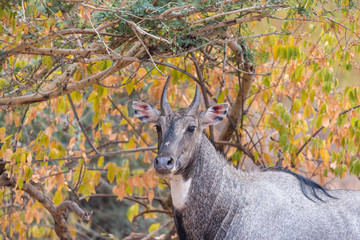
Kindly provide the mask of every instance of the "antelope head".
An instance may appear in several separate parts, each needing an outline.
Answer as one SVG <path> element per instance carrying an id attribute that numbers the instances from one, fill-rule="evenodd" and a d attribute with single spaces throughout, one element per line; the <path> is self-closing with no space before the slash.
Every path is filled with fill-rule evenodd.
<path id="1" fill-rule="evenodd" d="M 190 160 L 195 158 L 199 148 L 202 137 L 203 131 L 207 126 L 219 123 L 227 115 L 228 104 L 224 103 L 220 104 L 214 104 L 204 111 L 199 112 L 200 94 L 199 88 L 197 85 L 194 99 L 188 108 L 175 111 L 172 110 L 167 97 L 167 91 L 170 77 L 168 77 L 162 93 L 160 105 L 160 111 L 147 103 L 134 101 L 132 104 L 136 116 L 143 122 L 149 122 L 155 125 L 158 135 L 158 154 L 154 160 L 153 165 L 158 175 L 163 178 L 170 178 L 175 174 L 184 174 L 188 168 L 192 167 L 194 161 Z"/>

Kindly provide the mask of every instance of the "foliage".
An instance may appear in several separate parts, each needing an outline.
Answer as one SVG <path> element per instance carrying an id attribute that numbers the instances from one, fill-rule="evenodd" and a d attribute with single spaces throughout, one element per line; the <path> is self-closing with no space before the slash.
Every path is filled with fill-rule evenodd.
<path id="1" fill-rule="evenodd" d="M 311 177 L 317 176 L 321 183 L 332 176 L 344 176 L 349 173 L 360 176 L 360 110 L 359 65 L 360 47 L 359 10 L 354 1 L 325 1 L 315 0 L 293 1 L 169 1 L 165 0 L 143 1 L 46 1 L 30 0 L 6 2 L 0 5 L 0 55 L 1 59 L 0 74 L 0 187 L 0 239 L 51 238 L 120 238 L 133 232 L 140 232 L 145 236 L 153 232 L 168 239 L 175 238 L 173 223 L 166 222 L 172 215 L 167 181 L 158 179 L 151 167 L 151 161 L 156 154 L 156 135 L 151 126 L 140 123 L 133 118 L 130 100 L 143 100 L 157 106 L 166 75 L 173 76 L 169 94 L 170 102 L 178 108 L 188 106 L 198 83 L 205 97 L 204 108 L 213 102 L 228 102 L 232 107 L 226 127 L 207 130 L 210 137 L 237 167 L 244 169 L 249 161 L 261 167 L 279 165 L 295 170 L 304 169 Z"/>

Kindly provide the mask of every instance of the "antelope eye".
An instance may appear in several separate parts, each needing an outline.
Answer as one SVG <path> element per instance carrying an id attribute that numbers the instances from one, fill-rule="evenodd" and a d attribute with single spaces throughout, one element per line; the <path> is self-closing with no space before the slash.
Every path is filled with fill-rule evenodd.
<path id="1" fill-rule="evenodd" d="M 190 133 L 194 132 L 194 131 L 196 127 L 194 126 L 190 126 L 187 128 L 187 132 L 191 132 Z"/>
<path id="2" fill-rule="evenodd" d="M 159 132 L 161 131 L 161 127 L 159 125 L 155 125 L 156 131 Z"/>

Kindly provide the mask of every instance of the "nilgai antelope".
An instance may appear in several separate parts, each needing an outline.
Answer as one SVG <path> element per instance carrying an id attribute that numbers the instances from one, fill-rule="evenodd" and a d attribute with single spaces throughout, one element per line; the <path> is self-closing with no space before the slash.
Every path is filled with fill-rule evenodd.
<path id="1" fill-rule="evenodd" d="M 217 151 L 212 143 L 203 132 L 206 127 L 220 122 L 227 114 L 228 104 L 215 104 L 200 113 L 199 108 L 200 93 L 198 86 L 194 99 L 188 108 L 172 111 L 167 98 L 168 78 L 161 97 L 161 106 L 160 111 L 145 102 L 133 102 L 133 107 L 135 114 L 141 121 L 155 124 L 158 134 L 158 154 L 153 163 L 157 173 L 161 178 L 170 178 L 171 193 L 174 209 L 175 222 L 180 239 L 287 239 L 360 239 L 360 192 L 348 190 L 326 190 L 314 182 L 288 170 L 278 169 L 248 173 L 237 169 L 225 159 L 223 155 Z"/>

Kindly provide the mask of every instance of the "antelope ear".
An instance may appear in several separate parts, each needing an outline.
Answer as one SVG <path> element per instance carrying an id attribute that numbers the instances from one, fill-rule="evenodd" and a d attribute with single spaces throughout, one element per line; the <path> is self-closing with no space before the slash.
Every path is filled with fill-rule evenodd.
<path id="1" fill-rule="evenodd" d="M 156 109 L 149 104 L 142 102 L 133 101 L 132 104 L 132 106 L 135 112 L 136 117 L 140 118 L 138 119 L 144 122 L 156 123 L 157 122 L 160 115 L 160 111 Z"/>
<path id="2" fill-rule="evenodd" d="M 202 112 L 200 116 L 201 126 L 202 129 L 206 128 L 207 126 L 216 124 L 223 120 L 226 115 L 228 111 L 228 104 L 226 103 L 223 103 L 219 104 L 215 104 L 209 107 L 209 108 Z"/>

